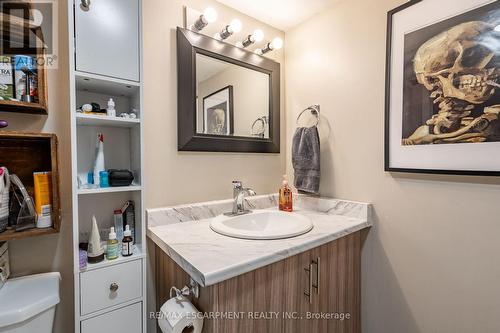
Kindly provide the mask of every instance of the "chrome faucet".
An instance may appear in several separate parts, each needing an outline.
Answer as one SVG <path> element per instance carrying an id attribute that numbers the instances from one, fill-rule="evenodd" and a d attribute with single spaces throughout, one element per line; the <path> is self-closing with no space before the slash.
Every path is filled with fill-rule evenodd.
<path id="1" fill-rule="evenodd" d="M 226 213 L 224 215 L 231 216 L 241 215 L 251 213 L 251 210 L 245 209 L 244 204 L 244 196 L 255 196 L 256 192 L 250 188 L 244 188 L 241 181 L 233 181 L 233 199 L 234 199 L 232 212 Z"/>

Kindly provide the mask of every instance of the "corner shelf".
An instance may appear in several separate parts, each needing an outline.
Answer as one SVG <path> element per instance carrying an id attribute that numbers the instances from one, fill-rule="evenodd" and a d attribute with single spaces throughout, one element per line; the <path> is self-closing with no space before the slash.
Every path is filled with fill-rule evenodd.
<path id="1" fill-rule="evenodd" d="M 135 119 L 116 117 L 93 115 L 82 114 L 78 113 L 76 116 L 77 121 L 77 125 L 82 126 L 103 126 L 120 127 L 131 128 L 138 125 L 141 121 L 137 118 Z"/>
<path id="2" fill-rule="evenodd" d="M 125 186 L 111 187 L 101 188 L 79 189 L 78 190 L 78 194 L 81 195 L 94 194 L 107 193 L 128 192 L 134 191 L 138 191 L 142 190 L 142 186 L 140 185 L 133 185 L 129 186 Z"/>
<path id="3" fill-rule="evenodd" d="M 42 228 L 44 229 L 32 228 L 34 229 L 30 229 L 23 231 L 16 232 L 15 230 L 7 230 L 1 233 L 0 234 L 0 242 L 31 237 L 53 234 L 55 234 L 59 232 L 54 228 Z"/>

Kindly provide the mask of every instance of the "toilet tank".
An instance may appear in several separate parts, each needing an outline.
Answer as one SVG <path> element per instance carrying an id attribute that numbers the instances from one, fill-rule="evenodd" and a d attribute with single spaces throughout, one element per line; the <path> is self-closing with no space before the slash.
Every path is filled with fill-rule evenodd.
<path id="1" fill-rule="evenodd" d="M 53 272 L 41 274 L 33 275 L 10 279 L 8 280 L 0 291 L 0 333 L 26 333 L 30 332 L 45 333 L 52 333 L 55 309 L 60 300 L 59 287 L 61 278 L 59 272 Z"/>

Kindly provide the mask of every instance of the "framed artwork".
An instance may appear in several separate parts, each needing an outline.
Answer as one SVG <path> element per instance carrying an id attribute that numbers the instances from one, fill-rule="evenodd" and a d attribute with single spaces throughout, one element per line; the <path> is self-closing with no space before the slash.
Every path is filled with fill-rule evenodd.
<path id="1" fill-rule="evenodd" d="M 388 13 L 386 84 L 385 153 L 385 170 L 399 172 L 478 175 L 500 176 L 500 2 L 488 0 L 412 0 Z"/>
<path id="2" fill-rule="evenodd" d="M 234 113 L 233 108 L 233 86 L 229 85 L 203 98 L 203 108 L 204 130 L 204 134 L 219 135 L 230 135 L 234 133 L 234 121 L 233 117 Z"/>

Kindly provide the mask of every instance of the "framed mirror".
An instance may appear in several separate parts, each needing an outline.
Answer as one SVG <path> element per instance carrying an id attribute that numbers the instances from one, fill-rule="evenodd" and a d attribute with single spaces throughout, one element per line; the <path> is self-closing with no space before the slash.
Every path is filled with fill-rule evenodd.
<path id="1" fill-rule="evenodd" d="M 178 100 L 178 151 L 246 152 L 257 153 L 280 153 L 280 63 L 226 43 L 183 28 L 177 28 Z"/>

